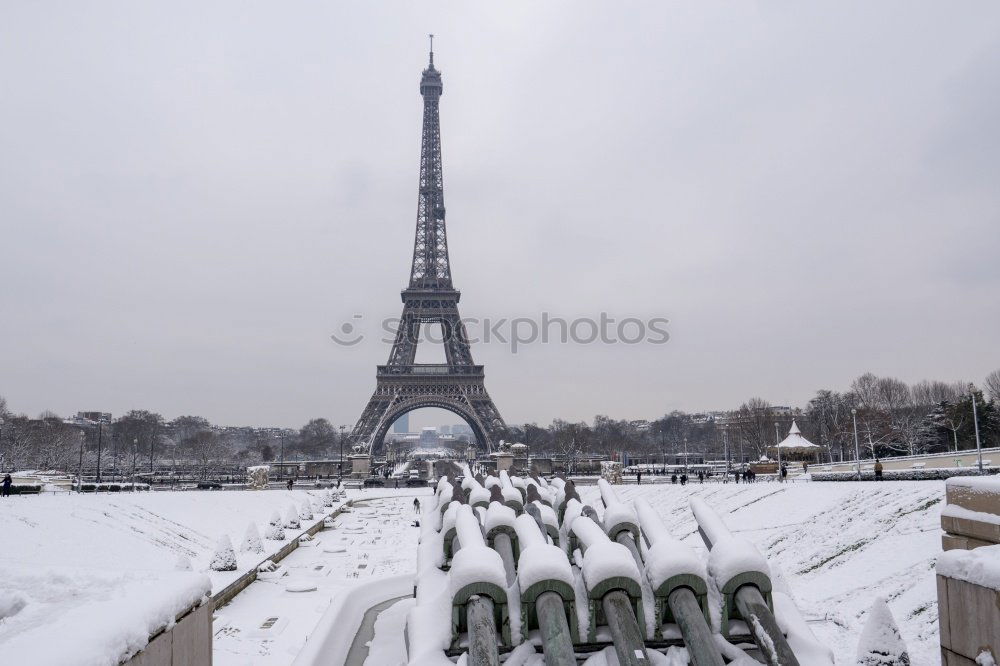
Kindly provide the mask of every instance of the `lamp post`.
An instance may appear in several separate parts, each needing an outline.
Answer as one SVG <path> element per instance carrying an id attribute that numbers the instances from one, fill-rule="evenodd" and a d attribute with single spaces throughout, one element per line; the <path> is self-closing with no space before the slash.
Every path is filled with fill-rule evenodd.
<path id="1" fill-rule="evenodd" d="M 857 477 L 860 482 L 861 479 L 861 475 L 860 454 L 858 437 L 856 417 L 857 410 L 853 407 L 851 411 L 852 415 L 853 425 L 856 454 Z"/>
<path id="2" fill-rule="evenodd" d="M 730 459 L 728 439 L 728 425 L 722 425 L 724 444 L 724 448 L 726 463 L 726 482 L 728 482 L 728 476 L 730 472 Z"/>
<path id="3" fill-rule="evenodd" d="M 688 438 L 684 436 L 684 445 L 685 467 L 685 475 L 688 471 Z"/>
<path id="4" fill-rule="evenodd" d="M 782 469 L 781 467 L 782 463 L 781 458 L 780 444 L 779 425 L 775 420 L 774 425 L 776 441 L 776 448 L 778 459 L 778 474 L 779 482 L 783 481 Z"/>
<path id="5" fill-rule="evenodd" d="M 78 493 L 82 493 L 82 482 L 83 461 L 85 438 L 84 430 L 82 428 L 77 431 L 80 443 L 79 456 L 78 479 Z"/>
<path id="6" fill-rule="evenodd" d="M 344 436 L 344 432 L 346 428 L 346 425 L 339 425 L 340 433 L 340 444 L 339 446 L 340 450 L 338 470 L 338 487 L 340 487 L 342 481 L 343 463 L 343 454 Z"/>
<path id="7" fill-rule="evenodd" d="M 279 480 L 283 479 L 283 475 L 284 467 L 283 469 L 284 457 L 284 432 L 280 432 L 276 437 L 280 442 L 279 465 Z"/>
<path id="8" fill-rule="evenodd" d="M 136 466 L 138 447 L 138 440 L 136 436 L 133 439 L 132 474 L 133 492 L 136 479 Z"/>
<path id="9" fill-rule="evenodd" d="M 970 394 L 972 401 L 973 417 L 977 451 L 979 473 L 983 474 L 983 466 L 980 437 L 978 423 L 975 388 L 974 385 L 970 384 Z"/>
<path id="10" fill-rule="evenodd" d="M 4 470 L 6 466 L 6 461 L 3 450 L 3 426 L 5 422 L 1 415 L 0 418 L 0 471 Z"/>
<path id="11" fill-rule="evenodd" d="M 101 465 L 102 449 L 103 427 L 102 421 L 98 420 L 98 452 L 96 472 L 96 482 L 98 485 L 101 481 Z"/>

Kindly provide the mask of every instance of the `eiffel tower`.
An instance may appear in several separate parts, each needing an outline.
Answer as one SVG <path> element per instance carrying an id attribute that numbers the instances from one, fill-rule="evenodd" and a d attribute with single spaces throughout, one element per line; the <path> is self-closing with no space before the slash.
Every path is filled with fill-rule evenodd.
<path id="1" fill-rule="evenodd" d="M 423 71 L 420 86 L 424 104 L 416 233 L 409 286 L 402 291 L 403 312 L 387 364 L 377 366 L 377 387 L 350 435 L 356 449 L 371 452 L 382 443 L 390 426 L 403 414 L 418 408 L 433 407 L 448 410 L 463 418 L 471 427 L 480 447 L 490 452 L 506 434 L 506 425 L 484 386 L 484 366 L 474 364 L 465 328 L 458 311 L 460 293 L 452 284 L 446 233 L 439 114 L 439 99 L 443 92 L 441 73 L 434 67 L 432 34 L 428 68 Z M 421 327 L 425 323 L 441 324 L 446 360 L 445 364 L 416 364 L 415 358 Z"/>

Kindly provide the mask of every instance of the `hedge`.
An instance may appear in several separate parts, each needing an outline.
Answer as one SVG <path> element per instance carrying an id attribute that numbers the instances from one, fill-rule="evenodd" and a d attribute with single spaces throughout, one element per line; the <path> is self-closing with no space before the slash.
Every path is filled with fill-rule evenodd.
<path id="1" fill-rule="evenodd" d="M 883 470 L 883 480 L 942 480 L 957 476 L 976 476 L 981 475 L 977 467 L 917 469 L 903 470 Z M 858 481 L 857 472 L 829 472 L 815 473 L 810 474 L 812 481 Z M 876 481 L 874 471 L 862 470 L 861 481 Z M 983 475 L 992 475 L 1000 472 L 1000 468 L 984 467 Z"/>
<path id="2" fill-rule="evenodd" d="M 37 484 L 11 484 L 9 491 L 10 495 L 33 494 L 37 494 L 41 492 L 41 485 Z"/>

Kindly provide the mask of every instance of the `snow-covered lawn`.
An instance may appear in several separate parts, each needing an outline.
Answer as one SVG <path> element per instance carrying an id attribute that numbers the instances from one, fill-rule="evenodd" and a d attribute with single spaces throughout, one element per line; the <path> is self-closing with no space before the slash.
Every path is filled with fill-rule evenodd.
<path id="1" fill-rule="evenodd" d="M 25 656 L 29 663 L 113 663 L 143 645 L 150 631 L 160 629 L 167 620 L 206 594 L 219 591 L 323 517 L 318 513 L 296 530 L 287 529 L 284 541 L 263 540 L 264 554 L 239 552 L 250 522 L 262 532 L 276 510 L 283 518 L 293 505 L 296 511 L 323 498 L 321 492 L 295 491 L 212 491 L 14 496 L 0 502 L 0 651 L 6 657 Z M 208 568 L 220 537 L 227 535 L 236 548 L 237 568 L 232 571 L 214 571 Z M 43 647 L 50 643 L 76 647 L 73 660 L 60 659 L 55 652 L 50 659 L 32 651 L 32 644 Z"/>
<path id="2" fill-rule="evenodd" d="M 732 530 L 754 542 L 772 565 L 781 569 L 802 612 L 818 639 L 833 649 L 839 664 L 852 664 L 866 616 L 875 597 L 885 597 L 906 641 L 913 665 L 939 664 L 939 644 L 934 564 L 941 551 L 940 515 L 944 496 L 943 481 L 869 483 L 716 484 L 615 486 L 620 499 L 627 501 L 642 495 L 661 516 L 673 535 L 692 547 L 703 548 L 689 504 L 690 496 L 700 496 L 721 515 Z M 583 500 L 601 511 L 597 487 L 577 487 Z"/>

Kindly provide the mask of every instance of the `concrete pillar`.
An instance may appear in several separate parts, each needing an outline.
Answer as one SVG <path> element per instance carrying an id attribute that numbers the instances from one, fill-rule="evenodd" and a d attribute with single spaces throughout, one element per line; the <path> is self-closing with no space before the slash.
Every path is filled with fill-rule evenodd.
<path id="1" fill-rule="evenodd" d="M 352 465 L 351 476 L 356 477 L 366 477 L 370 474 L 371 468 L 371 456 L 367 454 L 355 454 L 348 457 Z"/>

